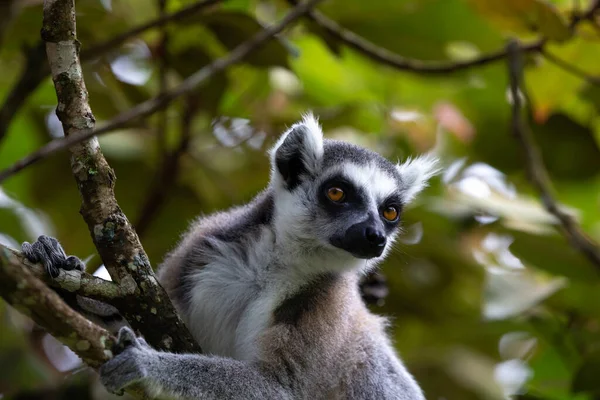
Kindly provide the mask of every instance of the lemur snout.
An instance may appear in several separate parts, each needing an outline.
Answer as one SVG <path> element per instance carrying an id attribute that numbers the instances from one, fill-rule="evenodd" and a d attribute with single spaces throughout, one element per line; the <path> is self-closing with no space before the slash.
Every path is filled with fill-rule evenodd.
<path id="1" fill-rule="evenodd" d="M 375 228 L 369 226 L 365 228 L 365 236 L 366 240 L 376 246 L 383 247 L 385 246 L 386 240 L 385 236 L 383 232 Z"/>
<path id="2" fill-rule="evenodd" d="M 372 225 L 367 225 L 363 230 L 362 241 L 356 245 L 356 255 L 362 258 L 372 258 L 381 256 L 386 244 L 386 237 L 383 231 Z"/>
<path id="3" fill-rule="evenodd" d="M 331 244 L 347 251 L 357 258 L 368 259 L 381 256 L 387 242 L 387 239 L 383 230 L 373 218 L 369 218 L 368 220 L 352 225 L 343 235 L 332 238 Z"/>

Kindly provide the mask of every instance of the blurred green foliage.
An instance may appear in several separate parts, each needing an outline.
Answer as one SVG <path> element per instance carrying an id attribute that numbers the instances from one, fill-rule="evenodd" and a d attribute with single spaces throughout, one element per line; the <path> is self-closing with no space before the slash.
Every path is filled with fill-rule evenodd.
<path id="1" fill-rule="evenodd" d="M 176 101 L 163 113 L 100 138 L 101 147 L 118 177 L 116 191 L 120 205 L 132 221 L 139 221 L 147 201 L 157 202 L 140 237 L 154 265 L 172 248 L 192 217 L 245 202 L 265 186 L 270 172 L 265 152 L 276 136 L 308 109 L 319 115 L 327 135 L 365 145 L 394 160 L 436 148 L 447 170 L 405 214 L 405 233 L 383 268 L 391 293 L 374 311 L 392 316 L 395 344 L 430 399 L 500 399 L 519 392 L 522 399 L 591 400 L 600 396 L 600 271 L 569 246 L 550 215 L 544 211 L 524 176 L 522 152 L 511 135 L 506 66 L 504 61 L 447 74 L 432 76 L 382 66 L 336 41 L 315 24 L 306 21 L 294 27 L 243 62 L 218 75 L 187 98 Z M 529 41 L 542 34 L 551 39 L 545 48 L 557 57 L 596 77 L 600 76 L 600 27 L 586 20 L 570 35 L 567 24 L 573 12 L 588 7 L 589 1 L 495 0 L 328 0 L 319 8 L 326 16 L 381 47 L 414 59 L 452 62 L 476 57 L 502 48 L 509 34 Z M 572 209 L 584 229 L 595 239 L 600 240 L 600 88 L 537 54 L 528 54 L 525 75 L 529 121 L 542 150 L 558 199 Z M 0 242 L 15 246 L 42 233 L 56 235 L 71 254 L 89 257 L 90 273 L 101 265 L 78 211 L 80 202 L 65 152 L 45 160 L 7 180 L 0 189 Z M 169 87 L 219 57 L 289 10 L 284 1 L 233 0 L 167 26 L 166 80 Z M 52 389 L 81 385 L 82 373 L 65 377 L 56 370 L 72 369 L 62 348 L 31 327 L 27 320 L 0 302 L 0 398 L 59 398 L 68 391 Z M 100 123 L 159 93 L 162 30 L 154 28 L 83 65 L 93 112 Z M 20 109 L 0 143 L 1 170 L 62 133 L 54 113 L 56 99 L 51 80 L 47 77 Z M 6 1 L 0 7 L 0 99 L 7 95 L 26 66 L 24 49 L 38 44 L 42 13 L 42 0 Z M 83 50 L 158 16 L 158 0 L 77 0 L 78 34 Z M 186 130 L 185 115 L 192 115 L 190 145 L 180 156 L 178 174 L 160 177 L 165 155 L 177 148 Z M 192 1 L 168 0 L 167 11 L 176 11 Z M 94 384 L 90 397 L 105 398 L 109 396 Z M 167 130 L 159 132 L 159 118 L 165 118 Z M 153 184 L 164 196 L 156 201 Z"/>

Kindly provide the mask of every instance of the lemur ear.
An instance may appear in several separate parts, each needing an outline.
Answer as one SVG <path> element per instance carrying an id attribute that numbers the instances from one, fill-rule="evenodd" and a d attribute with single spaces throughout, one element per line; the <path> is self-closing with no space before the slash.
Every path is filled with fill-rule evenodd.
<path id="1" fill-rule="evenodd" d="M 431 155 L 424 155 L 413 159 L 409 158 L 403 163 L 397 165 L 396 168 L 401 177 L 403 187 L 402 188 L 402 195 L 405 203 L 411 202 L 422 190 L 428 186 L 428 182 L 430 178 L 441 172 L 438 159 Z"/>
<path id="2" fill-rule="evenodd" d="M 277 143 L 271 150 L 271 162 L 274 175 L 273 179 L 282 179 L 286 187 L 291 190 L 298 186 L 302 175 L 311 175 L 315 173 L 319 170 L 323 154 L 323 134 L 316 118 L 311 114 L 306 114 L 301 122 L 295 124 L 281 136 Z"/>

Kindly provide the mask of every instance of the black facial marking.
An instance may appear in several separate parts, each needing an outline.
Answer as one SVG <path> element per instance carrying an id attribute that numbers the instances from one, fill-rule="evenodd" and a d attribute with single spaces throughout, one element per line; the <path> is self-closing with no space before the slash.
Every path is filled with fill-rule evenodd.
<path id="1" fill-rule="evenodd" d="M 366 259 L 378 257 L 382 254 L 387 243 L 387 239 L 397 228 L 400 220 L 400 216 L 394 221 L 387 220 L 383 215 L 385 209 L 392 206 L 397 209 L 399 215 L 401 210 L 400 193 L 394 193 L 378 206 L 378 211 L 370 210 L 368 188 L 357 187 L 347 178 L 342 174 L 330 178 L 321 185 L 318 192 L 318 201 L 320 206 L 332 220 L 336 219 L 355 222 L 343 230 L 338 231 L 329 238 L 329 243 L 348 252 L 356 257 Z M 337 187 L 344 191 L 345 195 L 343 201 L 333 201 L 326 195 L 330 187 Z"/>
<path id="2" fill-rule="evenodd" d="M 300 177 L 307 172 L 305 161 L 302 156 L 302 151 L 305 145 L 306 136 L 308 135 L 306 126 L 298 126 L 288 134 L 284 141 L 276 152 L 275 163 L 278 170 L 282 176 L 287 186 L 290 191 L 296 188 L 300 183 Z"/>
<path id="3" fill-rule="evenodd" d="M 379 209 L 380 215 L 381 213 L 381 218 L 384 223 L 385 230 L 387 234 L 388 234 L 395 230 L 398 226 L 401 220 L 403 208 L 401 199 L 399 194 L 394 194 L 389 197 L 380 205 Z M 398 210 L 398 219 L 395 221 L 389 221 L 383 217 L 383 212 L 387 208 L 393 206 Z"/>
<path id="4" fill-rule="evenodd" d="M 296 293 L 282 302 L 274 311 L 274 320 L 275 324 L 286 324 L 296 326 L 303 316 L 315 309 L 319 302 L 323 300 L 331 291 L 338 277 L 334 274 L 323 274 L 297 291 Z"/>
<path id="5" fill-rule="evenodd" d="M 318 193 L 318 198 L 320 206 L 328 213 L 330 217 L 335 218 L 340 217 L 342 214 L 352 212 L 364 212 L 367 208 L 368 198 L 362 189 L 356 187 L 344 177 L 341 175 L 336 175 L 324 182 L 320 187 Z M 338 187 L 344 191 L 344 198 L 342 202 L 334 202 L 327 197 L 327 190 L 332 187 Z"/>

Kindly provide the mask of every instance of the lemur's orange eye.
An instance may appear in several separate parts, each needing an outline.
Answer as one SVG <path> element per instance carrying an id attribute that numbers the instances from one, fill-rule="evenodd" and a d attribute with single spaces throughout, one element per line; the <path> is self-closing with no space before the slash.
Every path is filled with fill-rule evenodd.
<path id="1" fill-rule="evenodd" d="M 339 202 L 343 200 L 345 196 L 344 192 L 341 188 L 337 187 L 332 187 L 327 190 L 327 196 L 331 201 L 335 202 Z"/>
<path id="2" fill-rule="evenodd" d="M 395 221 L 398 218 L 399 212 L 397 208 L 393 206 L 389 206 L 383 211 L 383 215 L 385 219 L 391 222 Z"/>

